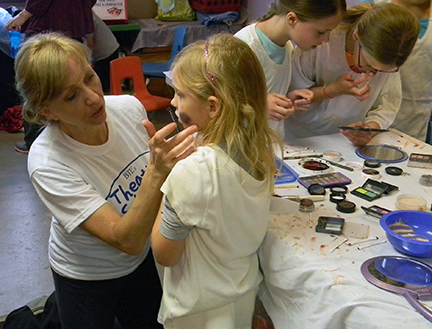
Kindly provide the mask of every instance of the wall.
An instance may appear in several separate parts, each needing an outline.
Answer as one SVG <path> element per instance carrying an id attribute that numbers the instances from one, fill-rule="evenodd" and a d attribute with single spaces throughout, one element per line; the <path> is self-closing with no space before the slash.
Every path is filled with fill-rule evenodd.
<path id="1" fill-rule="evenodd" d="M 254 20 L 266 13 L 268 11 L 270 4 L 275 0 L 246 0 L 248 13 L 248 20 L 249 22 Z M 346 0 L 348 6 L 352 5 L 360 1 L 358 0 Z"/>

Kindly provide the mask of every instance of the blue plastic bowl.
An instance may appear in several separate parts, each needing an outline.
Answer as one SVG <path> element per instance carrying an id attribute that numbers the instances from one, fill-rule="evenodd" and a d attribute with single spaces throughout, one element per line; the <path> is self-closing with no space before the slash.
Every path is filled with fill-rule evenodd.
<path id="1" fill-rule="evenodd" d="M 424 258 L 432 258 L 432 213 L 428 213 L 419 211 L 406 211 L 397 211 L 391 212 L 383 216 L 380 221 L 380 224 L 386 233 L 387 239 L 397 251 L 409 255 Z M 429 240 L 429 242 L 420 241 L 416 241 L 407 237 L 402 237 L 401 235 L 394 232 L 388 226 L 400 221 L 402 219 L 403 223 L 408 225 L 411 227 L 415 234 Z"/>

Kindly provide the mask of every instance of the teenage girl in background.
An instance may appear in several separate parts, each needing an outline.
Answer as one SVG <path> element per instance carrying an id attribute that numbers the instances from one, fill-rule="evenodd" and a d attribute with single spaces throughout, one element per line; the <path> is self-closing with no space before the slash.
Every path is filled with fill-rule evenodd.
<path id="1" fill-rule="evenodd" d="M 405 63 L 400 70 L 400 74 L 402 85 L 402 103 L 392 126 L 399 130 L 425 142 L 432 107 L 432 24 L 431 0 L 364 0 L 360 2 L 391 3 L 402 6 L 411 12 L 419 21 L 421 28 L 415 47 Z"/>
<path id="2" fill-rule="evenodd" d="M 290 89 L 309 88 L 314 92 L 314 100 L 309 111 L 292 115 L 285 123 L 285 140 L 303 137 L 335 133 L 339 132 L 338 127 L 347 125 L 368 128 L 388 128 L 394 119 L 401 102 L 401 85 L 398 70 L 405 62 L 414 46 L 420 29 L 417 19 L 406 9 L 392 4 L 377 5 L 369 4 L 360 4 L 349 8 L 339 28 L 331 33 L 330 42 L 309 52 L 303 51 L 299 48 L 295 50 L 293 76 Z M 347 77 L 353 80 L 367 76 L 366 96 L 354 97 L 346 88 Z M 344 130 L 340 131 L 355 145 L 366 145 L 375 134 L 371 132 Z"/>
<path id="3" fill-rule="evenodd" d="M 268 92 L 268 117 L 270 121 L 270 126 L 283 136 L 283 121 L 295 112 L 308 110 L 313 96 L 309 90 L 295 90 L 288 94 L 292 72 L 292 57 L 293 46 L 292 42 L 304 51 L 313 49 L 325 42 L 328 42 L 330 32 L 339 24 L 346 9 L 346 0 L 277 0 L 272 3 L 269 12 L 256 22 L 237 32 L 235 36 L 246 42 L 256 54 L 264 70 Z M 363 78 L 355 83 L 363 82 Z"/>
<path id="4" fill-rule="evenodd" d="M 167 328 L 250 329 L 258 287 L 263 277 L 259 270 L 257 251 L 266 233 L 275 166 L 272 144 L 277 136 L 269 127 L 267 121 L 267 95 L 264 74 L 257 58 L 246 44 L 233 36 L 221 34 L 212 37 L 206 42 L 200 41 L 184 49 L 177 57 L 173 67 L 173 83 L 176 93 L 172 103 L 181 122 L 186 127 L 192 124 L 198 125 L 199 133 L 196 142 L 199 148 L 188 159 L 177 164 L 161 189 L 165 196 L 162 214 L 155 224 L 152 234 L 152 244 L 156 260 L 162 265 L 166 266 L 163 281 L 163 298 L 158 320 Z"/>

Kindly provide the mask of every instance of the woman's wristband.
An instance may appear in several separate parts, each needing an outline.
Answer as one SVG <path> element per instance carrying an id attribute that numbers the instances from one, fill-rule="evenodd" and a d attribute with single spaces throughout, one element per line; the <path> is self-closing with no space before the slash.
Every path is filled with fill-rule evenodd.
<path id="1" fill-rule="evenodd" d="M 327 90 L 325 90 L 328 85 L 329 84 L 325 84 L 323 87 L 323 89 L 322 89 L 324 97 L 328 99 L 332 99 L 335 98 L 331 96 L 325 91 Z"/>

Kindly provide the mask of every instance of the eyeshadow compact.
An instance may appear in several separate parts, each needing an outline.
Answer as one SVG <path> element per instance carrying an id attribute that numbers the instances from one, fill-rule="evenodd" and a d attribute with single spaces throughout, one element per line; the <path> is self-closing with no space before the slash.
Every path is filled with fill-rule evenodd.
<path id="1" fill-rule="evenodd" d="M 298 164 L 300 168 L 301 171 L 306 174 L 316 175 L 317 174 L 323 174 L 327 173 L 331 171 L 331 168 L 328 163 L 324 160 L 316 158 L 312 159 L 311 158 L 307 158 L 299 161 Z"/>
<path id="2" fill-rule="evenodd" d="M 318 175 L 302 177 L 298 177 L 298 182 L 306 188 L 308 188 L 312 184 L 319 184 L 325 188 L 329 187 L 349 184 L 351 183 L 351 179 L 339 172 L 335 172 L 331 173 L 323 174 Z"/>
<path id="3" fill-rule="evenodd" d="M 325 189 L 322 185 L 314 183 L 310 185 L 309 185 L 307 189 L 310 195 L 325 195 L 326 193 Z"/>
<path id="4" fill-rule="evenodd" d="M 409 160 L 407 164 L 408 167 L 412 167 L 423 168 L 432 169 L 432 154 L 428 154 L 412 153 L 409 158 Z"/>
<path id="5" fill-rule="evenodd" d="M 336 204 L 336 210 L 345 213 L 354 213 L 356 209 L 356 204 L 350 201 L 344 200 L 337 203 Z"/>
<path id="6" fill-rule="evenodd" d="M 355 195 L 368 201 L 372 201 L 381 197 L 385 192 L 388 187 L 387 185 L 377 181 L 371 179 L 367 179 L 367 180 L 363 185 L 362 187 L 359 187 L 350 192 L 352 193 L 351 194 Z"/>
<path id="7" fill-rule="evenodd" d="M 376 218 L 380 218 L 384 215 L 391 212 L 392 211 L 385 208 L 383 208 L 377 205 L 372 205 L 374 206 L 367 207 L 361 206 L 361 207 L 365 212 L 367 214 Z"/>
<path id="8" fill-rule="evenodd" d="M 368 159 L 364 161 L 364 166 L 370 168 L 379 168 L 381 165 L 381 163 L 377 160 L 372 159 Z"/>
<path id="9" fill-rule="evenodd" d="M 386 167 L 385 170 L 386 173 L 392 176 L 399 176 L 403 174 L 403 170 L 401 168 L 397 167 L 389 166 L 390 167 Z"/>
<path id="10" fill-rule="evenodd" d="M 334 217 L 321 216 L 318 218 L 318 222 L 315 228 L 316 232 L 331 234 L 340 235 L 342 234 L 345 221 L 344 218 Z"/>

